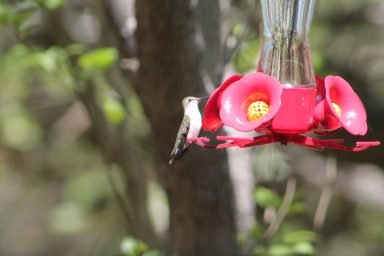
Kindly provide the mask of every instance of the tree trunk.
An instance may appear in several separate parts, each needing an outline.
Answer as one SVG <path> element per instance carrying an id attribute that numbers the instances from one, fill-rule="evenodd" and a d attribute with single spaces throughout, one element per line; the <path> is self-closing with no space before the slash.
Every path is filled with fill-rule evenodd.
<path id="1" fill-rule="evenodd" d="M 212 12 L 201 12 L 201 5 L 194 6 L 193 1 L 181 0 L 163 1 L 141 0 L 136 2 L 138 58 L 140 62 L 140 68 L 133 82 L 136 91 L 142 101 L 153 132 L 160 176 L 169 196 L 170 216 L 170 235 L 173 255 L 237 255 L 235 220 L 233 202 L 233 191 L 228 169 L 227 156 L 225 151 L 210 151 L 192 146 L 182 160 L 177 161 L 170 167 L 168 163 L 176 134 L 183 115 L 181 104 L 181 99 L 187 95 L 201 96 L 206 94 L 200 74 L 203 68 L 203 53 L 205 58 L 209 58 L 211 52 L 204 52 L 205 46 L 214 43 L 219 50 L 221 38 L 207 39 L 207 28 L 212 31 L 211 36 L 220 37 L 220 13 L 218 2 L 212 0 Z M 196 16 L 203 15 L 211 15 L 212 22 L 209 28 L 205 27 L 203 32 L 197 22 Z M 216 62 L 211 65 L 219 65 L 220 58 L 215 57 Z"/>

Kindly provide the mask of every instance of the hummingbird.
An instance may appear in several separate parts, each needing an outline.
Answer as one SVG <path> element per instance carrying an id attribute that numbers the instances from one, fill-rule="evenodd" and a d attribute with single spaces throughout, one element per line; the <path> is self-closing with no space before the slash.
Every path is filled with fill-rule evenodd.
<path id="1" fill-rule="evenodd" d="M 175 144 L 171 154 L 171 158 L 168 164 L 172 164 L 174 160 L 178 160 L 184 155 L 188 148 L 191 143 L 188 140 L 192 138 L 196 138 L 199 134 L 202 125 L 201 116 L 198 106 L 199 102 L 208 97 L 201 98 L 189 96 L 190 97 L 186 97 L 182 100 L 182 104 L 184 111 L 184 116 L 180 127 L 177 135 Z"/>

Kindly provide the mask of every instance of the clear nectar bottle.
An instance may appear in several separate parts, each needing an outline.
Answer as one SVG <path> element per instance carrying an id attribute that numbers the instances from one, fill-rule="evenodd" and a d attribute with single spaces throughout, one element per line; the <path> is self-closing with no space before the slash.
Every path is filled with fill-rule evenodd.
<path id="1" fill-rule="evenodd" d="M 283 86 L 288 88 L 295 87 L 314 88 L 316 85 L 314 71 L 311 58 L 309 43 L 309 32 L 312 19 L 315 0 L 261 0 L 263 23 L 263 46 L 258 67 L 258 71 L 265 73 L 279 79 Z"/>

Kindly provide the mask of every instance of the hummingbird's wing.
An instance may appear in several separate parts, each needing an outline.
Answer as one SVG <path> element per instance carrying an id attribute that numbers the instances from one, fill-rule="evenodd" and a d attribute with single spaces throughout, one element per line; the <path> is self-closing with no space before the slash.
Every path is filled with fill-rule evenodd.
<path id="1" fill-rule="evenodd" d="M 184 116 L 179 130 L 177 135 L 175 144 L 171 154 L 171 158 L 169 163 L 172 164 L 173 161 L 181 158 L 184 154 L 188 148 L 186 145 L 186 141 L 187 135 L 189 131 L 190 125 L 190 119 L 188 116 Z"/>

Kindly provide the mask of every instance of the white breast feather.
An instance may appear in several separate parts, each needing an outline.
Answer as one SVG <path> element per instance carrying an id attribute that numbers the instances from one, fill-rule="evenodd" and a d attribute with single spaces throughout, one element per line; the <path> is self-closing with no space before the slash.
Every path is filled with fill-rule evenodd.
<path id="1" fill-rule="evenodd" d="M 201 127 L 202 126 L 201 115 L 199 111 L 197 102 L 194 102 L 190 104 L 186 110 L 185 114 L 189 116 L 190 118 L 190 127 L 189 131 L 187 135 L 187 139 L 198 137 Z"/>

